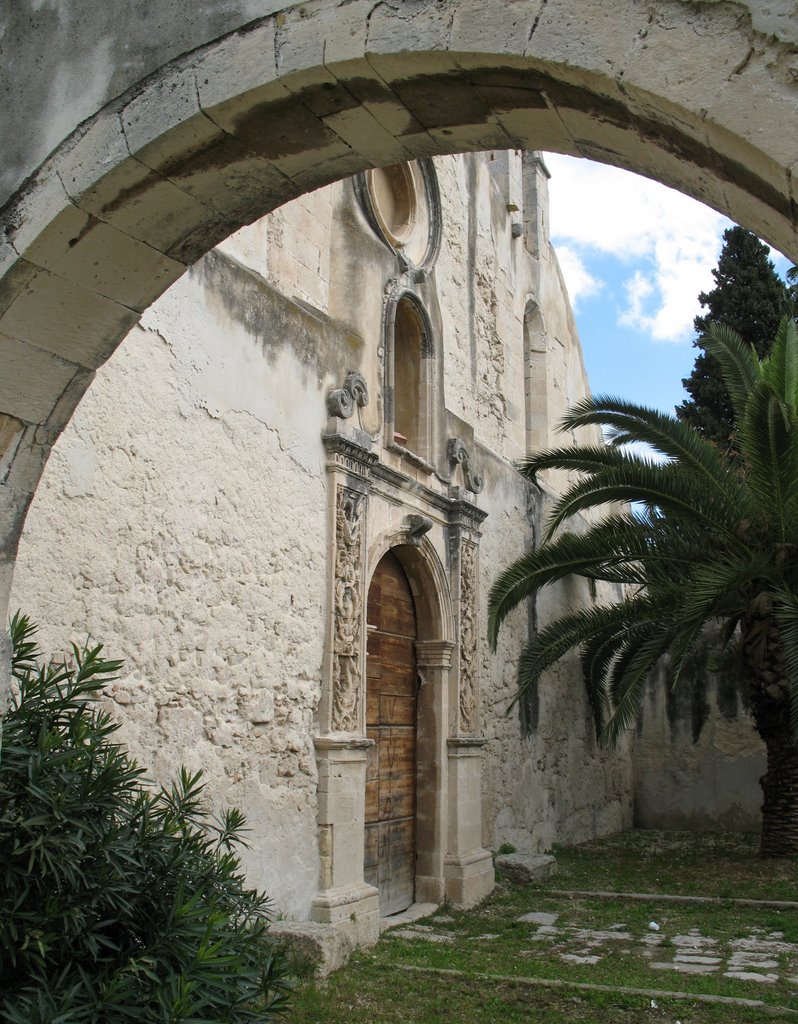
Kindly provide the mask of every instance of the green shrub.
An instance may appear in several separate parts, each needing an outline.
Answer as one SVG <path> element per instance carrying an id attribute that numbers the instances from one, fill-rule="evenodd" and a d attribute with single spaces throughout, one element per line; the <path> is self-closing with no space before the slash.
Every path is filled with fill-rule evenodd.
<path id="1" fill-rule="evenodd" d="M 215 821 L 202 812 L 200 775 L 191 776 L 183 770 L 173 788 L 157 790 L 143 782 L 141 769 L 111 737 L 119 727 L 93 700 L 122 664 L 102 659 L 102 647 L 74 647 L 72 664 L 43 664 L 29 619 L 16 615 L 12 623 L 13 669 L 18 689 L 4 718 L 0 771 L 0 1019 L 11 1024 L 180 1024 L 239 1024 L 271 1020 L 285 1008 L 287 986 L 283 956 L 273 946 L 267 931 L 267 898 L 247 888 L 233 846 L 239 842 L 244 818 L 234 809 Z"/>

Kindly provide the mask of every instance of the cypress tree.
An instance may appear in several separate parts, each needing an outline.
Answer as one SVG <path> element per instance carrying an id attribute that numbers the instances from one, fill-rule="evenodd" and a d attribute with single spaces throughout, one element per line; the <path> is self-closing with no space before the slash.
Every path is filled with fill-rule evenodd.
<path id="1" fill-rule="evenodd" d="M 768 353 L 782 315 L 794 313 L 789 289 L 776 273 L 768 248 L 752 233 L 738 225 L 724 231 L 724 242 L 716 268 L 712 272 L 716 285 L 711 291 L 700 293 L 699 300 L 706 313 L 695 318 L 694 327 L 699 336 L 692 344 L 699 349 L 691 375 L 681 382 L 690 397 L 676 409 L 677 417 L 693 426 L 725 451 L 736 428 L 730 399 L 722 381 L 718 363 L 704 349 L 702 339 L 710 323 L 717 322 L 731 327 L 755 348 L 760 357 Z"/>

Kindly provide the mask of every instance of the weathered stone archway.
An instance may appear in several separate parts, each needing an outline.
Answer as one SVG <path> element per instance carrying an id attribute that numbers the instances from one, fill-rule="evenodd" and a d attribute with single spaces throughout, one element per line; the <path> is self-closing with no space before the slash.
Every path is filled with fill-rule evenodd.
<path id="1" fill-rule="evenodd" d="M 145 308 L 197 258 L 230 232 L 304 191 L 359 170 L 420 156 L 495 147 L 547 149 L 599 159 L 649 175 L 707 201 L 796 257 L 794 171 L 798 163 L 795 14 L 786 0 L 763 13 L 748 1 L 708 4 L 666 0 L 644 5 L 631 0 L 411 0 L 399 4 L 359 0 L 343 5 L 327 0 L 290 5 L 260 0 L 227 0 L 211 18 L 199 19 L 190 0 L 175 0 L 154 24 L 96 9 L 86 24 L 86 2 L 71 0 L 53 14 L 37 4 L 19 3 L 6 41 L 9 60 L 2 135 L 13 143 L 5 150 L 3 235 L 0 239 L 0 491 L 0 611 L 4 612 L 21 525 L 50 448 L 101 365 Z"/>

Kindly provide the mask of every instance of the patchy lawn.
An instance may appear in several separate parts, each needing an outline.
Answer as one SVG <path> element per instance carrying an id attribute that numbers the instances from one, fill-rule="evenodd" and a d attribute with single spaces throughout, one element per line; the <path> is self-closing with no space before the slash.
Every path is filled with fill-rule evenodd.
<path id="1" fill-rule="evenodd" d="M 777 1017 L 798 1019 L 798 909 L 742 905 L 733 899 L 798 899 L 797 862 L 761 862 L 755 858 L 755 841 L 750 837 L 650 832 L 633 832 L 568 850 L 557 850 L 559 873 L 546 883 L 520 887 L 501 880 L 486 902 L 467 912 L 443 908 L 422 922 L 386 932 L 376 948 L 362 952 L 324 984 L 305 983 L 298 989 L 291 1018 L 295 1022 L 459 1024 L 591 1022 L 605 1024 L 655 1021 L 688 1024 L 740 1024 Z M 563 895 L 562 889 L 654 893 L 650 899 L 632 900 Z M 721 897 L 714 903 L 675 903 L 656 898 L 665 894 Z M 718 996 L 731 1002 L 709 1002 Z"/>

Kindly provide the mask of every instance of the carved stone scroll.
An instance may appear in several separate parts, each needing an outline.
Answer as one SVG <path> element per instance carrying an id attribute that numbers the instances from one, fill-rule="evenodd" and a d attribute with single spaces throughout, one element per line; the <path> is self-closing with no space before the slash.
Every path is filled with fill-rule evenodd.
<path id="1" fill-rule="evenodd" d="M 369 398 L 367 385 L 364 377 L 358 371 L 350 371 L 346 376 L 342 387 L 330 391 L 327 396 L 327 407 L 329 415 L 345 419 L 350 418 L 358 407 L 366 406 Z"/>
<path id="2" fill-rule="evenodd" d="M 333 652 L 333 678 L 332 727 L 334 731 L 349 732 L 358 730 L 362 674 L 361 653 L 362 611 L 363 606 L 362 583 L 363 554 L 362 548 L 364 496 L 343 486 L 337 489 L 336 510 Z"/>
<path id="3" fill-rule="evenodd" d="M 423 536 L 429 532 L 432 527 L 433 523 L 430 517 L 419 514 L 410 514 L 406 517 L 406 521 L 408 530 L 407 543 L 418 548 L 421 544 Z"/>
<path id="4" fill-rule="evenodd" d="M 477 590 L 476 545 L 470 541 L 464 541 L 460 550 L 460 681 L 459 699 L 460 727 L 464 733 L 475 732 L 477 724 L 477 626 L 476 622 Z"/>
<path id="5" fill-rule="evenodd" d="M 447 452 L 450 464 L 460 463 L 463 468 L 463 475 L 466 488 L 476 494 L 482 490 L 484 485 L 484 477 L 475 471 L 472 464 L 471 454 L 463 441 L 458 438 L 451 438 L 448 443 Z"/>

